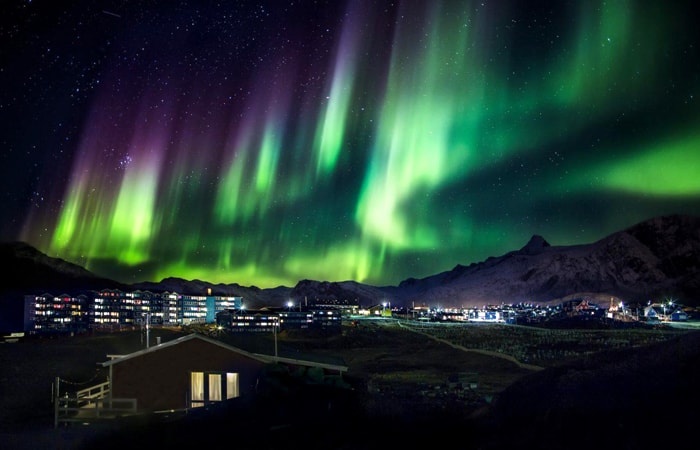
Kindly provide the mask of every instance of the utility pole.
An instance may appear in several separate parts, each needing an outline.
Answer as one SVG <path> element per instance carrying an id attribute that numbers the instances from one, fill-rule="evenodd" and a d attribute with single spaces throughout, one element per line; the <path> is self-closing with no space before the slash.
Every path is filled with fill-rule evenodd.
<path id="1" fill-rule="evenodd" d="M 278 354 L 277 339 L 277 323 L 273 323 L 273 327 L 274 343 L 274 354 L 277 359 Z"/>
<path id="2" fill-rule="evenodd" d="M 150 331 L 149 327 L 150 317 L 150 313 L 144 313 L 145 319 L 146 342 L 146 348 L 150 348 Z M 142 340 L 143 338 L 143 333 L 142 335 Z"/>

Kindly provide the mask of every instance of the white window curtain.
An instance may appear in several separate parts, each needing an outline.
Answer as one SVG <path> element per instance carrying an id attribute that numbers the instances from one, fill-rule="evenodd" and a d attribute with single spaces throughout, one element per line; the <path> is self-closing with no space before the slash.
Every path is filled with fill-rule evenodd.
<path id="1" fill-rule="evenodd" d="M 209 394 L 208 401 L 222 401 L 222 379 L 221 374 L 209 374 L 208 380 L 209 382 Z"/>
<path id="2" fill-rule="evenodd" d="M 239 397 L 239 393 L 238 374 L 236 373 L 226 373 L 226 387 L 227 399 Z"/>
<path id="3" fill-rule="evenodd" d="M 203 406 L 204 398 L 204 372 L 191 372 L 191 401 L 192 407 Z"/>

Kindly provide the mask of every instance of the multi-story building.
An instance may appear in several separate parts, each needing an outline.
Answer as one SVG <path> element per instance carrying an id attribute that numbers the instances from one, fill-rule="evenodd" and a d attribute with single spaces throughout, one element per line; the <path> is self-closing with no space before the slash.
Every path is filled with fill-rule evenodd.
<path id="1" fill-rule="evenodd" d="M 207 311 L 207 317 L 206 319 L 207 323 L 212 323 L 216 322 L 216 315 L 220 312 L 232 309 L 239 309 L 243 308 L 242 297 L 231 296 L 225 297 L 227 296 L 216 297 L 208 296 Z"/>
<path id="2" fill-rule="evenodd" d="M 280 318 L 278 313 L 267 310 L 249 310 L 240 308 L 238 309 L 229 309 L 221 311 L 216 314 L 216 324 L 221 327 L 229 331 L 236 332 L 273 332 L 279 329 L 280 325 Z"/>
<path id="3" fill-rule="evenodd" d="M 117 327 L 121 324 L 122 314 L 121 304 L 124 293 L 118 290 L 105 289 L 101 291 L 96 292 L 89 305 L 89 324 L 98 329 L 105 328 L 112 328 Z"/>
<path id="4" fill-rule="evenodd" d="M 169 292 L 159 293 L 138 290 L 130 292 L 112 289 L 106 289 L 76 296 L 64 294 L 55 297 L 51 294 L 35 295 L 26 295 L 24 305 L 24 332 L 70 331 L 80 331 L 90 329 L 110 329 L 143 325 L 147 320 L 154 325 L 185 325 L 195 323 L 215 323 L 216 313 L 231 308 L 242 308 L 242 297 L 224 296 L 206 296 L 184 295 Z"/>
<path id="5" fill-rule="evenodd" d="M 313 329 L 340 332 L 342 321 L 340 310 L 305 309 L 278 308 L 280 309 L 247 310 L 241 309 L 231 309 L 219 312 L 216 316 L 216 324 L 230 331 L 239 332 L 243 331 L 252 332 L 269 332 L 274 331 L 274 327 L 281 331 L 288 330 L 304 330 Z"/>
<path id="6" fill-rule="evenodd" d="M 206 323 L 207 313 L 207 296 L 185 295 L 174 294 L 178 296 L 178 315 L 177 320 L 178 324 L 186 325 L 196 323 Z"/>
<path id="7" fill-rule="evenodd" d="M 279 310 L 278 313 L 280 320 L 280 330 L 295 329 L 306 329 L 311 328 L 313 324 L 314 314 L 312 310 L 298 310 L 289 308 L 286 310 Z"/>
<path id="8" fill-rule="evenodd" d="M 339 332 L 341 330 L 342 320 L 342 311 L 335 309 L 315 309 L 313 312 L 313 318 L 312 327 L 334 332 L 335 331 Z"/>
<path id="9" fill-rule="evenodd" d="M 178 323 L 179 313 L 179 296 L 175 293 L 166 293 L 160 294 L 159 298 L 163 325 L 175 325 Z"/>
<path id="10" fill-rule="evenodd" d="M 88 301 L 85 295 L 72 296 L 65 294 L 56 296 L 46 293 L 42 295 L 26 295 L 24 301 L 24 331 L 48 333 L 61 331 L 70 332 L 79 332 L 87 330 L 89 326 L 88 310 L 87 305 Z"/>

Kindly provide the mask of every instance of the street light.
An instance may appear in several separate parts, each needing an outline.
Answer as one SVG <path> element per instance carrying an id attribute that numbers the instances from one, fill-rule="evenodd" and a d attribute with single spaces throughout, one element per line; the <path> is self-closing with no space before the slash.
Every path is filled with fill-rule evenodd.
<path id="1" fill-rule="evenodd" d="M 292 306 L 293 308 L 293 303 L 290 299 L 287 303 L 288 309 L 288 311 L 291 311 Z"/>
<path id="2" fill-rule="evenodd" d="M 272 326 L 273 330 L 274 342 L 274 356 L 277 357 L 278 355 L 277 333 L 277 328 L 279 324 L 279 323 L 278 319 L 277 321 L 273 321 Z"/>

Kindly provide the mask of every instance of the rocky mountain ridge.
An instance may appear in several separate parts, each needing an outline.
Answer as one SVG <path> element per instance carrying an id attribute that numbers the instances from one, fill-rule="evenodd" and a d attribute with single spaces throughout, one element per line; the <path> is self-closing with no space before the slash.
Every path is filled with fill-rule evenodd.
<path id="1" fill-rule="evenodd" d="M 170 277 L 157 282 L 145 282 L 128 285 L 97 277 L 79 266 L 43 254 L 24 243 L 1 244 L 0 253 L 5 261 L 9 261 L 10 275 L 2 285 L 2 294 L 9 292 L 16 294 L 39 291 L 57 294 L 82 289 L 114 288 L 177 292 L 187 294 L 203 294 L 242 296 L 247 307 L 282 306 L 290 299 L 296 303 L 314 300 L 348 300 L 367 306 L 388 301 L 394 306 L 424 305 L 446 307 L 465 307 L 526 302 L 546 303 L 583 293 L 605 297 L 613 296 L 629 302 L 644 302 L 671 297 L 682 303 L 695 306 L 700 305 L 700 217 L 681 215 L 656 217 L 610 235 L 593 243 L 573 246 L 552 246 L 541 235 L 535 235 L 520 249 L 467 266 L 457 265 L 453 269 L 420 279 L 411 278 L 403 281 L 397 286 L 372 286 L 353 281 L 339 282 L 300 280 L 294 288 L 282 286 L 269 289 L 242 286 L 238 284 L 214 284 L 199 280 L 187 280 Z"/>
<path id="2" fill-rule="evenodd" d="M 448 306 L 477 306 L 485 304 L 516 303 L 523 302 L 546 303 L 579 293 L 597 293 L 617 297 L 629 302 L 645 302 L 670 297 L 689 304 L 697 304 L 700 299 L 700 218 L 680 215 L 657 217 L 612 234 L 591 244 L 571 246 L 551 246 L 540 236 L 534 235 L 522 249 L 467 266 L 458 265 L 450 271 L 418 280 L 405 280 L 395 290 L 395 295 L 409 302 L 429 301 Z"/>

